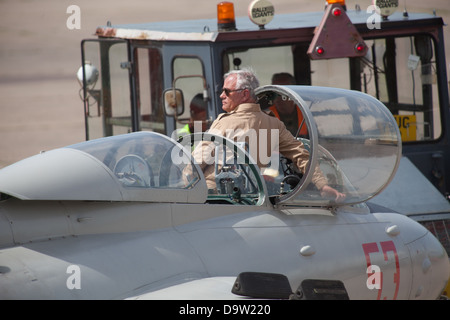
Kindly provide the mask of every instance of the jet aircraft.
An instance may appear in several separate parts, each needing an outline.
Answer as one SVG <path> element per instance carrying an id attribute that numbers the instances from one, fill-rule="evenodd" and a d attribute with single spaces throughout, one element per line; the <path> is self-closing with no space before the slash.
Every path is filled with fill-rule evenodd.
<path id="1" fill-rule="evenodd" d="M 310 156 L 308 168 L 302 175 L 281 155 L 264 168 L 259 168 L 252 154 L 253 144 L 240 144 L 209 132 L 199 132 L 180 138 L 144 131 L 97 139 L 41 153 L 0 170 L 0 299 L 244 299 L 253 298 L 284 299 L 438 299 L 449 278 L 450 268 L 447 253 L 437 239 L 419 223 L 388 208 L 373 204 L 369 201 L 388 186 L 395 174 L 401 158 L 401 141 L 397 123 L 387 108 L 375 98 L 360 92 L 331 88 L 271 85 L 257 90 L 262 108 L 271 105 L 278 94 L 293 100 L 303 113 L 309 136 L 301 139 Z M 200 143 L 211 147 L 211 164 L 216 172 L 216 189 L 208 190 L 204 175 L 194 156 Z M 320 169 L 330 185 L 346 195 L 341 203 L 322 196 L 311 182 L 316 166 Z"/>

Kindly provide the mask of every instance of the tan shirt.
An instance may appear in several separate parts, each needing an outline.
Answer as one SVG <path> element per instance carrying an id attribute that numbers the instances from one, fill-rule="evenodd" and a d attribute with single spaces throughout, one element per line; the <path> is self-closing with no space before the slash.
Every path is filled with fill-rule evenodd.
<path id="1" fill-rule="evenodd" d="M 248 143 L 252 157 L 256 160 L 259 167 L 263 167 L 267 166 L 267 160 L 273 152 L 278 151 L 296 165 L 303 174 L 309 161 L 309 153 L 304 147 L 303 143 L 295 139 L 293 135 L 288 131 L 283 123 L 277 118 L 267 114 L 261 110 L 259 104 L 246 103 L 240 105 L 234 110 L 228 113 L 220 114 L 210 127 L 209 132 L 221 135 L 231 140 L 238 141 L 244 141 Z M 209 188 L 213 188 L 215 185 L 214 166 L 209 167 L 200 165 L 204 171 L 205 176 Z M 326 178 L 321 174 L 320 170 L 316 170 L 312 180 L 316 187 L 320 190 L 327 182 Z M 278 146 L 274 139 L 278 138 Z M 266 150 L 260 150 L 265 146 Z M 256 138 L 256 146 L 254 145 Z"/>

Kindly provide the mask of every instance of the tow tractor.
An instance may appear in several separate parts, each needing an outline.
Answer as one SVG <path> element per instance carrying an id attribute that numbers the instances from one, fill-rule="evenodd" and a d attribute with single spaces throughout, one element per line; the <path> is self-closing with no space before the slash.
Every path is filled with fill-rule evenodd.
<path id="1" fill-rule="evenodd" d="M 292 74 L 296 85 L 332 87 L 362 91 L 382 101 L 396 118 L 402 138 L 402 159 L 396 176 L 388 189 L 372 200 L 373 205 L 389 207 L 420 222 L 438 237 L 450 256 L 450 204 L 448 200 L 450 191 L 450 117 L 448 81 L 445 62 L 443 18 L 431 14 L 403 11 L 398 8 L 398 1 L 364 1 L 353 9 L 347 8 L 344 0 L 328 0 L 323 11 L 277 14 L 274 5 L 266 0 L 254 0 L 248 6 L 248 17 L 235 17 L 233 2 L 218 2 L 216 18 L 198 20 L 116 25 L 109 23 L 96 29 L 97 38 L 81 40 L 82 66 L 78 72 L 84 109 L 86 140 L 137 131 L 153 131 L 169 135 L 189 123 L 189 102 L 200 93 L 207 106 L 206 122 L 211 123 L 222 111 L 220 97 L 224 74 L 230 70 L 250 66 L 256 71 L 262 85 L 270 85 L 274 74 L 284 72 Z M 346 115 L 336 107 L 335 121 Z"/>

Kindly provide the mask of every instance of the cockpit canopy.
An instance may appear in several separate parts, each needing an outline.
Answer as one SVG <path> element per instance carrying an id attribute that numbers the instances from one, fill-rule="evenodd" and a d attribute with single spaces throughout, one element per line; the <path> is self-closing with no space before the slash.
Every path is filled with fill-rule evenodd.
<path id="1" fill-rule="evenodd" d="M 294 102 L 304 116 L 307 134 L 299 138 L 309 152 L 309 165 L 302 176 L 282 157 L 272 157 L 270 165 L 260 169 L 252 157 L 253 146 L 235 142 L 211 133 L 195 133 L 177 141 L 164 135 L 153 132 L 138 132 L 93 140 L 42 153 L 0 170 L 0 193 L 26 200 L 80 200 L 203 203 L 223 203 L 253 205 L 262 205 L 270 200 L 272 204 L 299 206 L 331 206 L 353 204 L 365 201 L 382 191 L 396 172 L 401 154 L 400 134 L 396 122 L 391 114 L 381 102 L 361 92 L 339 89 L 304 86 L 265 86 L 256 90 L 263 109 L 272 105 L 278 96 Z M 345 201 L 337 203 L 332 199 L 323 196 L 311 181 L 313 173 L 319 169 L 329 185 L 346 195 Z M 207 186 L 202 163 L 197 163 L 195 155 L 199 143 L 209 145 L 210 160 L 216 179 L 214 188 Z M 292 176 L 297 174 L 297 178 L 293 180 Z"/>
<path id="2" fill-rule="evenodd" d="M 5 168 L 0 171 L 0 192 L 22 199 L 45 200 L 88 200 L 111 201 L 181 202 L 203 203 L 206 199 L 207 191 L 203 176 L 196 166 L 187 156 L 176 142 L 164 135 L 152 132 L 138 132 L 93 140 L 46 152 L 27 159 Z M 182 171 L 190 169 L 189 177 L 183 176 Z"/>
<path id="3" fill-rule="evenodd" d="M 308 138 L 300 138 L 310 152 L 310 161 L 313 167 L 318 164 L 329 185 L 346 195 L 345 203 L 350 204 L 368 200 L 383 190 L 393 177 L 398 167 L 401 155 L 401 139 L 397 124 L 391 113 L 381 102 L 369 95 L 356 91 L 325 87 L 301 86 L 272 86 L 259 87 L 258 92 L 261 105 L 266 108 L 270 107 L 279 96 L 291 100 L 301 111 L 305 119 L 303 126 L 307 126 L 308 132 Z M 313 184 L 304 178 L 304 184 L 295 188 L 294 192 L 295 196 L 280 197 L 280 202 L 284 204 L 321 206 L 333 203 L 332 199 L 323 198 Z M 310 166 L 309 174 L 314 173 Z M 298 192 L 301 188 L 305 189 Z"/>

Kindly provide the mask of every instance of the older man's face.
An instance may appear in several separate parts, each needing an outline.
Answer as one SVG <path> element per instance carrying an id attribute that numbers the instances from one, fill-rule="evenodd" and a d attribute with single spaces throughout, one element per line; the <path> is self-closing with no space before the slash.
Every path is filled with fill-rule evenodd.
<path id="1" fill-rule="evenodd" d="M 235 75 L 230 75 L 225 79 L 222 92 L 220 96 L 222 103 L 222 109 L 227 112 L 231 112 L 239 105 L 246 102 L 248 98 L 248 89 L 236 90 L 236 80 L 237 80 Z"/>

